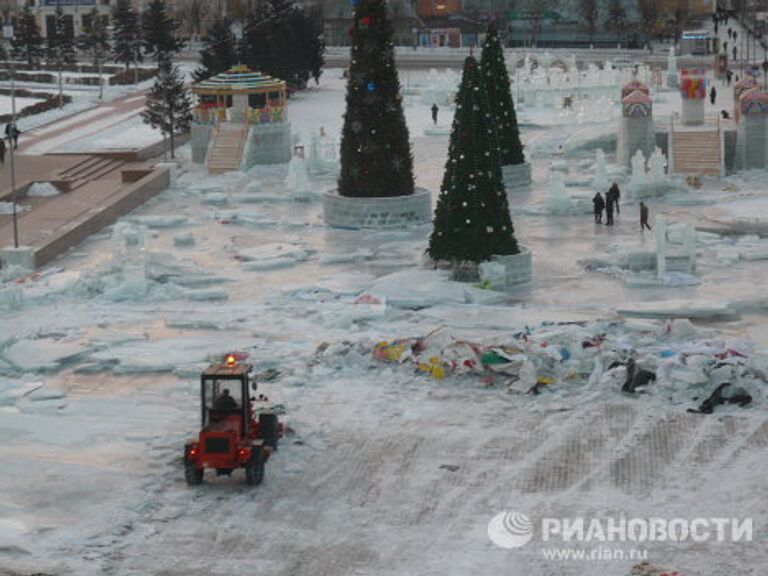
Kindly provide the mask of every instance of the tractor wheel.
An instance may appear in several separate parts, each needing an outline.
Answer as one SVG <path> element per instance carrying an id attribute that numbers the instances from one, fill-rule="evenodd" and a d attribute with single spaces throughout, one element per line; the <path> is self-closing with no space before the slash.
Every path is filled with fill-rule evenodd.
<path id="1" fill-rule="evenodd" d="M 246 483 L 251 486 L 255 486 L 263 483 L 265 464 L 261 448 L 258 446 L 254 446 L 251 457 L 245 467 Z"/>
<path id="2" fill-rule="evenodd" d="M 194 464 L 190 462 L 185 462 L 185 476 L 187 484 L 191 486 L 195 485 L 199 485 L 202 483 L 203 479 L 204 470 L 196 468 Z"/>
<path id="3" fill-rule="evenodd" d="M 265 444 L 274 450 L 277 450 L 279 436 L 278 425 L 278 419 L 276 414 L 269 413 L 259 414 L 259 421 L 261 433 L 261 437 L 264 441 Z"/>

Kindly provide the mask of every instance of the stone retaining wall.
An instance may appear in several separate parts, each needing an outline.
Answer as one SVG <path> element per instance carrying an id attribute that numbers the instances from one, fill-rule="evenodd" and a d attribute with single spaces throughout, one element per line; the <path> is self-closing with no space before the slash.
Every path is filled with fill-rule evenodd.
<path id="1" fill-rule="evenodd" d="M 103 228 L 113 223 L 121 216 L 133 210 L 168 187 L 170 179 L 169 171 L 166 167 L 154 170 L 150 173 L 134 183 L 126 186 L 111 196 L 103 206 L 95 207 L 84 217 L 67 223 L 48 237 L 43 245 L 33 246 L 35 252 L 34 257 L 35 267 L 39 267 L 48 262 Z"/>
<path id="2" fill-rule="evenodd" d="M 335 190 L 323 194 L 324 220 L 330 226 L 348 228 L 392 228 L 405 226 L 411 224 L 422 224 L 431 222 L 432 216 L 431 195 L 428 190 L 417 188 L 414 194 L 410 195 L 384 198 L 361 198 L 340 196 Z"/>

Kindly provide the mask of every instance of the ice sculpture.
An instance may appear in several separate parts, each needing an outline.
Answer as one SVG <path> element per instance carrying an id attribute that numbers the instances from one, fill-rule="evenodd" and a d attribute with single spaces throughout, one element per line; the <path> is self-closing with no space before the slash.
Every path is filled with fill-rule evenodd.
<path id="1" fill-rule="evenodd" d="M 571 213 L 572 207 L 572 202 L 566 191 L 564 176 L 561 172 L 554 171 L 550 171 L 550 188 L 548 197 L 546 203 L 546 213 L 554 215 L 563 215 Z"/>
<path id="2" fill-rule="evenodd" d="M 608 189 L 609 185 L 605 157 L 603 149 L 598 149 L 596 152 L 596 159 L 592 183 L 592 187 L 595 191 L 599 191 L 603 192 Z"/>
<path id="3" fill-rule="evenodd" d="M 312 193 L 312 187 L 310 182 L 306 163 L 302 153 L 295 153 L 289 163 L 286 177 L 284 183 L 286 189 L 298 195 L 306 195 Z"/>

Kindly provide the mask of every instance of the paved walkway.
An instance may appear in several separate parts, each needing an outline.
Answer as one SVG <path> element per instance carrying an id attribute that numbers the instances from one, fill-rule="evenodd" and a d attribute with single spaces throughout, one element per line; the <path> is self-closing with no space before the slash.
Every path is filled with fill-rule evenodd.
<path id="1" fill-rule="evenodd" d="M 17 191 L 24 191 L 31 182 L 38 181 L 75 180 L 88 171 L 89 154 L 51 154 L 55 149 L 69 142 L 93 135 L 139 114 L 145 106 L 146 92 L 134 93 L 58 120 L 22 134 L 19 143 L 19 147 L 14 157 Z M 88 213 L 108 205 L 125 186 L 121 179 L 121 170 L 146 168 L 144 163 L 121 164 L 73 191 L 53 197 L 41 198 L 23 198 L 19 203 L 19 228 L 20 244 L 38 247 L 69 223 L 81 219 Z M 10 157 L 6 156 L 6 163 L 0 166 L 0 200 L 10 201 L 11 191 Z M 0 246 L 10 245 L 13 240 L 11 215 L 0 215 Z M 79 176 L 66 177 L 60 174 L 68 169 Z"/>
<path id="2" fill-rule="evenodd" d="M 146 100 L 146 91 L 130 94 L 108 102 L 104 102 L 95 107 L 61 119 L 27 132 L 23 133 L 19 141 L 19 154 L 35 155 L 46 154 L 54 151 L 65 144 L 93 134 L 138 115 L 144 108 Z"/>
<path id="3" fill-rule="evenodd" d="M 146 97 L 146 91 L 127 95 L 112 101 L 104 102 L 93 108 L 65 117 L 22 134 L 19 140 L 19 146 L 15 156 L 16 187 L 23 190 L 31 181 L 45 181 L 56 180 L 58 173 L 71 167 L 84 159 L 85 155 L 46 155 L 67 143 L 92 135 L 139 114 L 144 108 Z M 11 175 L 9 154 L 6 154 L 5 163 L 0 165 L 0 201 L 8 201 L 11 195 Z"/>

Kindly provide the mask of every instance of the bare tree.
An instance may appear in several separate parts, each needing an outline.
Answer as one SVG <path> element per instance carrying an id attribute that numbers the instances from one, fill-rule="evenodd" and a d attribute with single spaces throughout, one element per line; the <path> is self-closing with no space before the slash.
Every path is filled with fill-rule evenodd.
<path id="1" fill-rule="evenodd" d="M 608 8 L 608 18 L 605 26 L 615 32 L 621 33 L 626 29 L 626 11 L 621 0 L 610 0 Z"/>
<path id="2" fill-rule="evenodd" d="M 658 23 L 660 11 L 659 0 L 638 0 L 638 8 L 640 16 L 642 30 L 648 40 L 654 37 L 656 33 L 656 28 Z"/>
<path id="3" fill-rule="evenodd" d="M 594 35 L 596 31 L 599 13 L 598 10 L 598 0 L 579 0 L 579 5 L 578 7 L 580 16 L 586 25 L 589 36 L 590 42 L 592 42 Z"/>
<path id="4" fill-rule="evenodd" d="M 547 12 L 552 12 L 558 9 L 561 5 L 561 0 L 523 0 L 521 7 L 531 14 L 532 19 L 531 32 L 531 40 L 532 44 L 536 44 L 541 28 L 542 22 Z"/>
<path id="5" fill-rule="evenodd" d="M 679 40 L 684 30 L 689 18 L 690 3 L 689 0 L 673 0 L 671 10 L 674 17 L 675 27 L 675 34 L 676 40 Z"/>
<path id="6" fill-rule="evenodd" d="M 184 0 L 176 6 L 176 16 L 190 37 L 197 35 L 198 37 L 201 35 L 205 21 L 210 12 L 210 3 L 206 0 Z"/>

